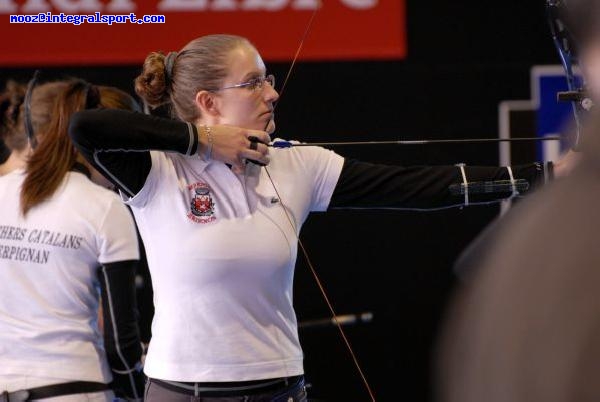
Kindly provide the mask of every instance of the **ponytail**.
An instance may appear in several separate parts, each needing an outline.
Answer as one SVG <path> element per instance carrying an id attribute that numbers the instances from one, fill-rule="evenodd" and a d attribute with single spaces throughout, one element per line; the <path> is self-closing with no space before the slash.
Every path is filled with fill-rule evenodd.
<path id="1" fill-rule="evenodd" d="M 68 171 L 72 169 L 77 159 L 77 152 L 68 135 L 68 128 L 69 120 L 73 113 L 82 110 L 90 106 L 88 100 L 94 92 L 91 85 L 81 80 L 75 80 L 69 84 L 65 90 L 59 95 L 54 104 L 51 120 L 45 129 L 39 135 L 40 139 L 39 144 L 34 151 L 28 162 L 25 179 L 21 191 L 21 209 L 24 216 L 32 208 L 50 198 L 59 187 Z M 97 90 L 95 90 L 97 99 Z"/>

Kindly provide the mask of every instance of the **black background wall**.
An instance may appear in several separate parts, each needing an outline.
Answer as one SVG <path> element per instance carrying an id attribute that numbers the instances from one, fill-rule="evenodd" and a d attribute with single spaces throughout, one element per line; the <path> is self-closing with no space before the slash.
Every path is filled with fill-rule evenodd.
<path id="1" fill-rule="evenodd" d="M 302 63 L 298 65 L 277 111 L 278 137 L 303 140 L 354 140 L 484 137 L 497 137 L 497 104 L 503 99 L 529 99 L 529 70 L 532 64 L 557 64 L 545 19 L 543 1 L 506 0 L 502 2 L 482 1 L 413 1 L 408 4 L 409 57 L 404 61 Z M 498 212 L 497 207 L 472 207 L 467 209 L 424 213 L 407 212 L 337 211 L 310 216 L 302 234 L 312 259 L 339 314 L 372 311 L 375 319 L 369 324 L 347 328 L 347 332 L 379 401 L 426 401 L 432 399 L 431 371 L 435 340 L 455 278 L 452 271 L 453 261 L 462 250 Z M 312 396 L 332 401 L 365 401 L 368 397 L 335 328 L 301 330 L 306 360 L 307 377 L 312 386 Z M 497 164 L 497 146 L 493 145 L 337 148 L 338 153 L 370 161 L 398 164 Z M 45 77 L 78 76 L 99 84 L 115 85 L 131 91 L 133 79 L 139 71 L 139 66 L 44 68 Z M 299 321 L 327 317 L 328 312 L 303 260 L 300 256 L 296 273 L 295 299 Z M 0 68 L 1 78 L 29 79 L 35 66 L 23 69 Z M 269 64 L 269 69 L 282 79 L 288 64 Z M 140 46 L 153 50 L 151 45 L 141 42 Z M 291 56 L 297 44 L 290 43 Z M 316 24 L 328 22 L 317 19 Z"/>

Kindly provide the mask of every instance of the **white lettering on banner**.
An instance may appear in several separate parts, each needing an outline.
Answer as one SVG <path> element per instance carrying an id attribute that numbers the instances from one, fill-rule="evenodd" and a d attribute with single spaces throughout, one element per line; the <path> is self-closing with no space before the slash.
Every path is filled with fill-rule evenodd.
<path id="1" fill-rule="evenodd" d="M 366 9 L 373 8 L 377 5 L 378 1 L 379 0 L 341 0 L 343 4 L 344 4 L 350 8 L 357 9 Z"/>
<path id="2" fill-rule="evenodd" d="M 22 7 L 22 12 L 28 13 L 31 12 L 31 13 L 38 12 L 46 12 L 51 10 L 51 6 L 44 0 L 28 0 Z"/>
<path id="3" fill-rule="evenodd" d="M 58 9 L 64 12 L 71 13 L 81 12 L 82 11 L 87 12 L 91 12 L 96 11 L 102 8 L 103 4 L 97 0 L 52 0 L 53 5 Z"/>
<path id="4" fill-rule="evenodd" d="M 242 3 L 242 9 L 254 11 L 257 10 L 278 11 L 286 7 L 288 3 L 288 0 L 247 0 Z"/>
<path id="5" fill-rule="evenodd" d="M 278 11 L 288 7 L 297 10 L 314 10 L 319 8 L 320 0 L 187 0 L 158 0 L 157 11 L 234 11 L 238 10 L 251 11 Z M 20 8 L 15 0 L 0 0 L 0 14 L 20 12 L 25 13 L 38 13 L 51 11 L 53 8 L 60 12 L 70 13 L 103 11 L 120 12 L 128 12 L 137 10 L 137 2 L 143 0 L 112 0 L 105 4 L 98 0 L 27 0 Z M 362 10 L 376 7 L 380 0 L 337 0 L 343 5 L 352 9 Z"/>
<path id="6" fill-rule="evenodd" d="M 95 11 L 99 10 L 103 8 L 103 4 L 97 0 L 52 0 L 51 2 L 54 7 L 58 10 L 69 13 Z M 29 0 L 23 5 L 22 12 L 43 12 L 51 10 L 50 4 L 43 0 Z"/>
<path id="7" fill-rule="evenodd" d="M 236 0 L 215 0 L 211 5 L 211 9 L 215 11 L 235 11 L 237 8 L 237 4 Z"/>
<path id="8" fill-rule="evenodd" d="M 206 0 L 162 0 L 157 6 L 158 11 L 199 11 L 206 10 L 208 1 Z"/>
<path id="9" fill-rule="evenodd" d="M 25 13 L 34 13 L 47 12 L 52 10 L 52 6 L 59 11 L 68 13 L 96 11 L 102 11 L 104 6 L 99 0 L 27 0 L 18 11 L 18 5 L 12 0 L 0 0 L 0 13 L 13 13 L 17 11 Z M 107 11 L 132 11 L 136 10 L 136 6 L 135 1 L 129 0 L 113 0 L 105 6 Z"/>
<path id="10" fill-rule="evenodd" d="M 320 0 L 296 0 L 294 4 L 294 8 L 300 10 L 314 10 L 318 8 Z"/>
<path id="11" fill-rule="evenodd" d="M 350 8 L 355 9 L 366 9 L 373 8 L 377 6 L 379 0 L 340 0 L 342 4 L 343 4 Z M 296 0 L 293 4 L 293 8 L 297 9 L 308 10 L 313 10 L 319 7 L 320 0 Z"/>
<path id="12" fill-rule="evenodd" d="M 7 13 L 12 13 L 16 11 L 17 11 L 17 6 L 13 1 L 9 0 L 0 0 L 0 12 Z"/>
<path id="13" fill-rule="evenodd" d="M 113 0 L 106 6 L 106 11 L 111 12 L 120 12 L 135 11 L 136 9 L 136 3 L 130 0 Z"/>
<path id="14" fill-rule="evenodd" d="M 156 9 L 162 11 L 202 11 L 206 10 L 219 11 L 229 11 L 242 10 L 255 11 L 259 10 L 272 11 L 278 11 L 290 5 L 292 9 L 313 10 L 319 8 L 319 0 L 245 0 L 238 2 L 230 0 L 161 0 Z M 363 3 L 365 0 L 353 0 Z M 373 1 L 377 2 L 377 0 L 366 0 L 367 1 Z"/>

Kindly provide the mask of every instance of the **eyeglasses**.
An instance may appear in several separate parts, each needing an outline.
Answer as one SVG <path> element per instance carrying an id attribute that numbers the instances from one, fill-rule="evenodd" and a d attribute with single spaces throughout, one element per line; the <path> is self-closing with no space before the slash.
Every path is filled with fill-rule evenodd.
<path id="1" fill-rule="evenodd" d="M 252 91 L 256 91 L 262 89 L 265 82 L 267 82 L 273 89 L 275 86 L 275 79 L 274 75 L 270 74 L 265 77 L 257 77 L 250 80 L 246 82 L 234 85 L 221 88 L 216 91 L 235 88 L 246 88 Z"/>

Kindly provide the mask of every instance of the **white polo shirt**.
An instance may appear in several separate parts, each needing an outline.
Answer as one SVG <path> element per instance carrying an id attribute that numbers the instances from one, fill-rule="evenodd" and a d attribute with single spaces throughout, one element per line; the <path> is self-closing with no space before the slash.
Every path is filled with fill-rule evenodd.
<path id="1" fill-rule="evenodd" d="M 152 167 L 143 189 L 127 202 L 132 208 L 145 245 L 154 289 L 155 314 L 152 326 L 152 338 L 145 364 L 145 372 L 151 378 L 191 382 L 242 381 L 290 376 L 303 374 L 303 357 L 298 337 L 296 317 L 293 309 L 292 281 L 297 252 L 296 235 L 283 210 L 282 200 L 289 212 L 297 233 L 310 211 L 326 210 L 342 169 L 343 158 L 335 153 L 315 147 L 272 149 L 268 168 L 282 199 L 280 201 L 263 168 L 249 164 L 244 175 L 235 175 L 224 163 L 213 161 L 208 163 L 197 157 L 186 157 L 176 153 L 151 152 Z"/>
<path id="2" fill-rule="evenodd" d="M 25 219 L 19 208 L 20 191 L 25 176 L 23 170 L 16 170 L 0 178 L 0 388 L 11 390 L 11 379 L 27 377 L 33 379 L 29 386 L 39 386 L 35 379 L 52 377 L 68 380 L 107 382 L 112 380 L 97 323 L 99 297 L 97 271 L 100 264 L 140 258 L 133 219 L 117 195 L 93 183 L 80 172 L 68 172 L 63 183 L 51 198 L 30 210 Z"/>

